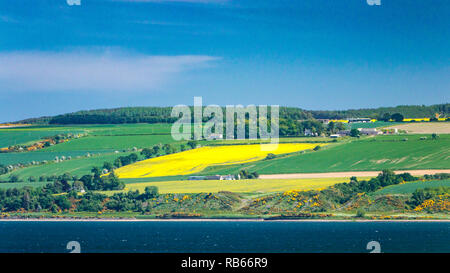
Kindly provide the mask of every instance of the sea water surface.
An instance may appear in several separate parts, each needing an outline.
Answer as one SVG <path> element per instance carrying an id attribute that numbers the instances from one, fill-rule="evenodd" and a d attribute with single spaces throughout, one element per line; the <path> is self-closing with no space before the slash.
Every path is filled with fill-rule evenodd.
<path id="1" fill-rule="evenodd" d="M 325 222 L 275 221 L 129 221 L 106 222 L 99 221 L 0 221 L 0 252 L 55 252 L 60 253 L 71 252 L 67 248 L 67 244 L 72 241 L 79 242 L 80 252 L 95 252 L 108 253 L 112 252 L 189 253 L 218 253 L 222 252 L 239 253 L 298 253 L 371 252 L 367 248 L 367 244 L 372 241 L 378 242 L 382 252 L 390 253 L 407 252 L 450 252 L 450 222 Z"/>

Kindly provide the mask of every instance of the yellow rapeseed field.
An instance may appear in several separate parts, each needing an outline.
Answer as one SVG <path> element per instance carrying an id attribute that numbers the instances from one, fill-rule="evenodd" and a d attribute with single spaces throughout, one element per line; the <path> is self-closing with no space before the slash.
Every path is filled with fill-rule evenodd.
<path id="1" fill-rule="evenodd" d="M 330 120 L 330 122 L 339 123 L 347 123 L 350 121 L 346 120 Z"/>
<path id="2" fill-rule="evenodd" d="M 413 121 L 420 122 L 426 122 L 430 121 L 430 118 L 406 118 L 402 120 L 405 122 L 409 122 Z M 436 120 L 440 121 L 444 121 L 447 119 L 445 118 L 439 118 Z"/>
<path id="3" fill-rule="evenodd" d="M 319 144 L 300 143 L 278 144 L 277 150 L 269 151 L 260 147 L 268 148 L 274 144 L 236 145 L 214 146 L 208 146 L 182 152 L 158 157 L 145 160 L 120 168 L 115 171 L 119 178 L 131 178 L 154 177 L 165 176 L 186 175 L 200 172 L 209 166 L 218 165 L 224 165 L 250 162 L 264 159 L 269 153 L 278 154 L 285 154 L 305 150 L 312 149 Z M 327 144 L 320 144 L 322 146 Z"/>

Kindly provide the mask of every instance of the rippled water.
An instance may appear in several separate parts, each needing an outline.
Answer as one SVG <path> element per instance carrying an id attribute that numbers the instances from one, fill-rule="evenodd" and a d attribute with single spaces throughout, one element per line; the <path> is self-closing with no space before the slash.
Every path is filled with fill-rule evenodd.
<path id="1" fill-rule="evenodd" d="M 154 252 L 158 253 L 171 252 L 274 252 L 278 253 L 325 252 L 370 252 L 366 248 L 369 241 L 377 241 L 381 247 L 381 252 L 450 252 L 450 223 L 446 222 L 299 222 L 213 221 L 196 222 L 190 221 L 116 222 L 76 222 L 2 221 L 0 225 L 0 252 L 70 252 L 66 248 L 68 241 L 78 241 L 82 252 Z"/>

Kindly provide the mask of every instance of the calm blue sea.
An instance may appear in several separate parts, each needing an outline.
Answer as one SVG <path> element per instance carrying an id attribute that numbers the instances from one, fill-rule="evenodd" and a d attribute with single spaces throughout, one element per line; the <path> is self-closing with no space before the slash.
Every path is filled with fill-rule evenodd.
<path id="1" fill-rule="evenodd" d="M 177 222 L 73 222 L 5 221 L 0 223 L 0 252 L 70 252 L 66 248 L 69 241 L 79 242 L 81 252 L 151 252 L 155 253 L 178 252 L 265 252 L 288 253 L 317 252 L 370 252 L 366 248 L 370 241 L 378 241 L 382 252 L 450 252 L 450 223 L 446 222 L 250 222 L 235 221 L 225 222 L 210 221 L 202 222 L 181 221 Z"/>

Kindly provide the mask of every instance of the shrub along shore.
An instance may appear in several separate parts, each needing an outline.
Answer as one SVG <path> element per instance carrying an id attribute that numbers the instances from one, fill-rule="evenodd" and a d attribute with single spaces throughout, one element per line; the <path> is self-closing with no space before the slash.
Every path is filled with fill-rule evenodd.
<path id="1" fill-rule="evenodd" d="M 359 181 L 353 176 L 348 183 L 339 183 L 321 190 L 275 192 L 262 195 L 257 193 L 235 193 L 229 192 L 182 194 L 160 194 L 157 187 L 146 187 L 143 192 L 135 191 L 122 192 L 109 195 L 97 192 L 95 187 L 59 180 L 37 188 L 27 187 L 6 189 L 0 189 L 0 217 L 8 219 L 25 218 L 85 218 L 170 219 L 242 219 L 246 218 L 255 219 L 365 219 L 447 219 L 450 208 L 450 187 L 446 185 L 432 188 L 419 188 L 411 194 L 397 195 L 375 194 L 380 190 L 395 185 L 399 186 L 420 181 L 424 182 L 438 180 L 449 182 L 449 174 L 439 174 L 422 177 L 414 177 L 408 173 L 398 174 L 385 170 L 372 179 Z M 88 181 L 121 187 L 121 181 L 113 175 L 101 176 L 93 170 Z"/>

